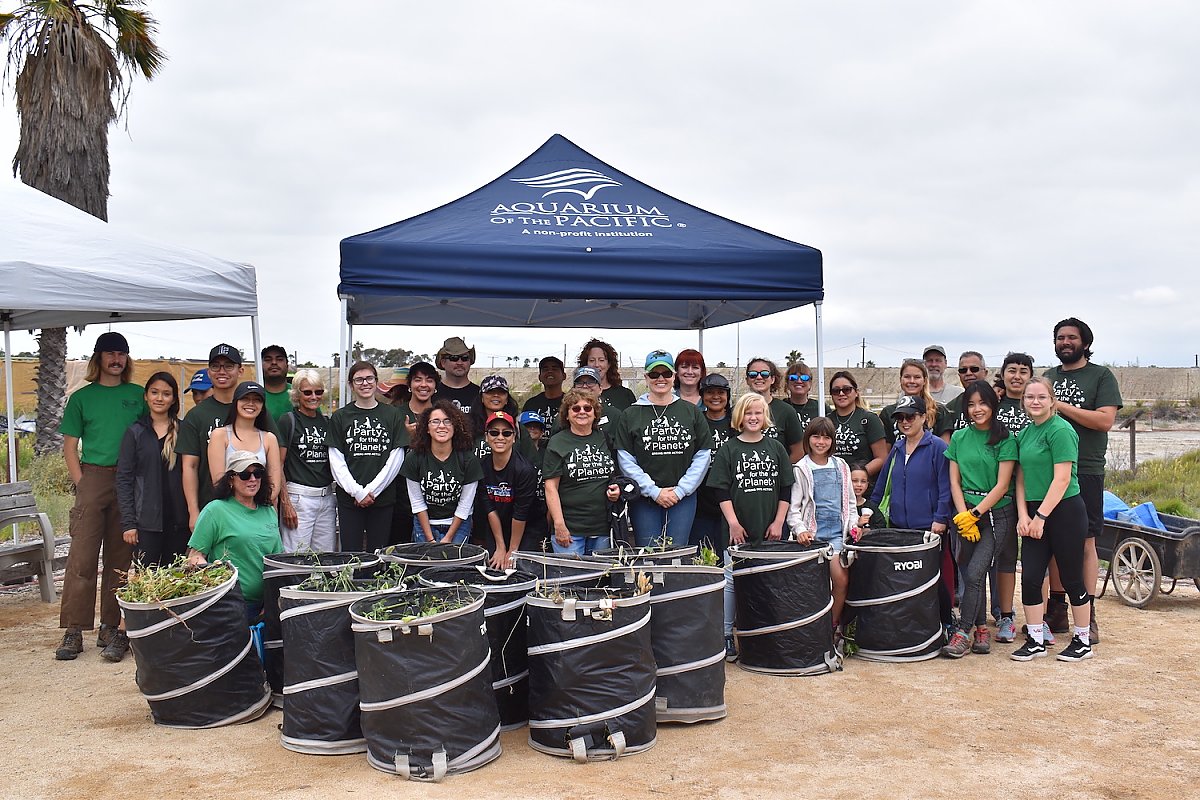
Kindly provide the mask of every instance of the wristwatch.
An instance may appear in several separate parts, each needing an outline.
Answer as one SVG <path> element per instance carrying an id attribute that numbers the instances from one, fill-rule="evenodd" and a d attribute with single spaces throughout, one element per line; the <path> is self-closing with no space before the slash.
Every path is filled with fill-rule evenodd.
<path id="1" fill-rule="evenodd" d="M 976 507 L 972 507 L 974 508 L 969 509 L 969 513 L 977 520 L 981 518 L 981 514 Z"/>

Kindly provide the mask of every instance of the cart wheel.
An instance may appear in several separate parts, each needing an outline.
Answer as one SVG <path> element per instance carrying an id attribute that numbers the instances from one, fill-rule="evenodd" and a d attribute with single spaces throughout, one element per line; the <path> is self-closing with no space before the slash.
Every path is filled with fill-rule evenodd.
<path id="1" fill-rule="evenodd" d="M 1163 579 L 1163 584 L 1160 589 L 1160 592 L 1165 595 L 1170 595 L 1174 590 L 1177 584 L 1177 579 L 1173 577 Z M 1170 583 L 1167 583 L 1168 579 Z"/>
<path id="2" fill-rule="evenodd" d="M 1122 601 L 1128 605 L 1140 608 L 1152 601 L 1158 593 L 1161 576 L 1161 565 L 1157 553 L 1145 540 L 1137 537 L 1130 537 L 1122 540 L 1114 550 L 1111 563 L 1115 590 Z"/>
<path id="3" fill-rule="evenodd" d="M 1200 577 L 1196 577 L 1192 579 L 1198 591 L 1199 589 L 1200 591 Z"/>

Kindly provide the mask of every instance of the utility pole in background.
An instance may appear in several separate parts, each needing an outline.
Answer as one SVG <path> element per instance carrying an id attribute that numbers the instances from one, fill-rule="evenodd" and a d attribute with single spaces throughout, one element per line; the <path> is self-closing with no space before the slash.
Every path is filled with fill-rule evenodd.
<path id="1" fill-rule="evenodd" d="M 860 368 L 865 368 L 866 361 L 865 354 L 866 341 L 864 336 L 862 343 L 862 359 L 860 363 Z"/>

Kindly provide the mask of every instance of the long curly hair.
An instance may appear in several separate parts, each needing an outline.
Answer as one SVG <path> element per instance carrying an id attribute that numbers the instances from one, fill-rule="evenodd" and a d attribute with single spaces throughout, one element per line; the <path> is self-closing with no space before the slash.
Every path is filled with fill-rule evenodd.
<path id="1" fill-rule="evenodd" d="M 608 362 L 608 368 L 605 374 L 605 378 L 610 387 L 622 386 L 623 382 L 620 372 L 619 357 L 613 346 L 604 341 L 595 338 L 590 340 L 583 346 L 578 358 L 578 366 L 587 366 L 590 350 L 597 347 L 603 351 Z"/>
<path id="2" fill-rule="evenodd" d="M 417 421 L 415 435 L 413 441 L 413 450 L 420 452 L 430 452 L 432 443 L 429 430 L 429 421 L 431 414 L 435 411 L 442 411 L 452 423 L 454 433 L 451 442 L 452 450 L 467 450 L 472 448 L 471 430 L 468 421 L 456 405 L 446 399 L 440 399 L 433 402 L 431 407 L 422 412 Z"/>

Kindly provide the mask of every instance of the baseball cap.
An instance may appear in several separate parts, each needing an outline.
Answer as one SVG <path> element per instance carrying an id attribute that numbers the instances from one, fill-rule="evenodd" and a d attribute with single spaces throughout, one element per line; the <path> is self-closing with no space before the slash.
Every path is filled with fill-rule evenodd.
<path id="1" fill-rule="evenodd" d="M 934 344 L 926 346 L 922 352 L 923 357 L 932 351 L 940 353 L 944 357 L 948 357 L 945 349 L 942 345 Z"/>
<path id="2" fill-rule="evenodd" d="M 270 344 L 263 348 L 260 353 L 264 360 L 268 354 L 268 353 L 275 352 L 287 358 L 288 354 L 285 348 L 280 345 L 274 344 Z"/>
<path id="3" fill-rule="evenodd" d="M 256 454 L 250 451 L 238 450 L 229 454 L 226 463 L 226 470 L 232 472 L 240 472 L 254 465 L 265 466 Z"/>
<path id="4" fill-rule="evenodd" d="M 184 393 L 191 391 L 207 391 L 212 389 L 213 385 L 207 369 L 205 368 L 196 371 L 193 375 L 189 383 L 188 387 L 184 389 Z"/>
<path id="5" fill-rule="evenodd" d="M 716 373 L 710 373 L 703 378 L 699 384 L 699 391 L 702 393 L 710 389 L 722 389 L 728 393 L 731 391 L 729 382 L 724 376 Z"/>
<path id="6" fill-rule="evenodd" d="M 562 360 L 555 356 L 546 356 L 539 360 L 538 365 L 539 371 L 547 368 L 548 367 L 556 367 L 561 370 L 566 370 Z"/>
<path id="7" fill-rule="evenodd" d="M 645 371 L 648 373 L 656 367 L 664 367 L 674 373 L 675 369 L 674 358 L 670 353 L 662 350 L 656 350 L 647 354 L 645 361 Z"/>
<path id="8" fill-rule="evenodd" d="M 490 413 L 486 418 L 485 427 L 496 421 L 502 421 L 508 423 L 515 430 L 517 426 L 515 421 L 511 415 L 505 412 L 504 411 Z"/>
<path id="9" fill-rule="evenodd" d="M 595 368 L 588 366 L 581 366 L 575 369 L 573 377 L 573 383 L 578 383 L 581 378 L 590 379 L 599 385 L 601 382 L 600 372 Z"/>
<path id="10" fill-rule="evenodd" d="M 491 375 L 482 379 L 480 389 L 482 394 L 493 391 L 503 391 L 508 392 L 509 388 L 507 380 L 503 377 L 499 375 Z"/>
<path id="11" fill-rule="evenodd" d="M 923 398 L 919 396 L 911 396 L 905 395 L 899 399 L 893 412 L 893 416 L 900 414 L 909 414 L 924 415 L 926 412 L 926 406 Z"/>
<path id="12" fill-rule="evenodd" d="M 256 382 L 252 381 L 243 381 L 236 386 L 233 397 L 234 401 L 240 400 L 247 395 L 256 393 L 265 399 L 266 392 L 263 386 Z"/>
<path id="13" fill-rule="evenodd" d="M 545 420 L 540 413 L 533 411 L 525 411 L 520 414 L 519 419 L 520 424 L 525 425 L 534 424 L 542 426 L 544 428 L 546 424 Z"/>
<path id="14" fill-rule="evenodd" d="M 243 361 L 242 356 L 239 350 L 231 345 L 225 343 L 221 343 L 211 349 L 208 360 L 210 365 L 218 358 L 224 357 L 237 365 L 242 365 Z"/>
<path id="15" fill-rule="evenodd" d="M 129 353 L 129 347 L 126 339 L 121 333 L 109 331 L 102 334 L 97 338 L 94 349 L 94 353 L 111 352 Z"/>

